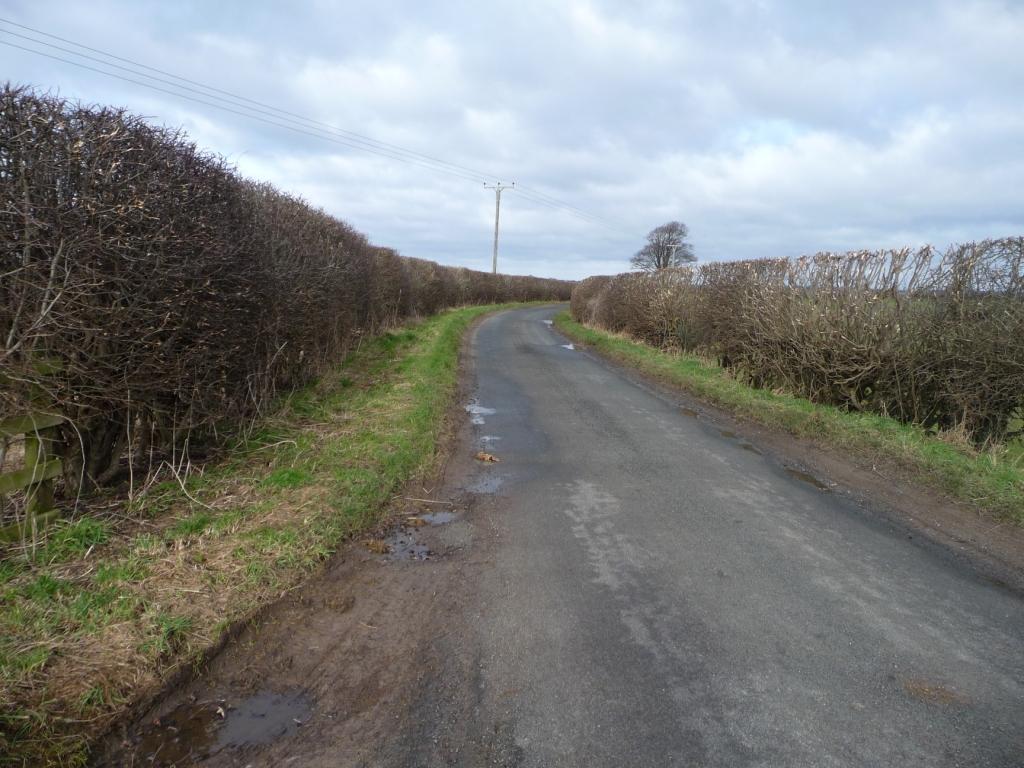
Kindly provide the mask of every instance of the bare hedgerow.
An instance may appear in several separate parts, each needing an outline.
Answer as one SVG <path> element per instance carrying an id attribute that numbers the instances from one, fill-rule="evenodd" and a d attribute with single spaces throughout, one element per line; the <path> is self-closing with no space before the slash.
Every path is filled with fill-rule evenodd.
<path id="1" fill-rule="evenodd" d="M 276 394 L 307 382 L 344 354 L 361 335 L 412 315 L 427 314 L 452 305 L 514 299 L 567 299 L 571 283 L 527 277 L 494 276 L 407 258 L 374 246 L 348 225 L 271 186 L 242 179 L 219 157 L 200 151 L 180 132 L 157 127 L 118 109 L 84 107 L 8 84 L 0 90 L 0 395 L 0 417 L 32 411 L 58 411 L 70 420 L 62 434 L 68 492 L 113 482 L 130 466 L 144 472 L 166 462 L 181 465 L 223 430 L 255 417 Z"/>
<path id="2" fill-rule="evenodd" d="M 602 295 L 605 288 L 611 280 L 611 276 L 591 276 L 579 282 L 572 291 L 570 302 L 570 313 L 578 322 L 595 323 L 596 300 Z"/>
<path id="3" fill-rule="evenodd" d="M 711 263 L 648 274 L 635 273 L 583 281 L 574 289 L 571 306 L 575 319 L 630 334 L 651 344 L 705 353 L 758 387 L 781 387 L 823 403 L 879 413 L 940 430 L 961 429 L 979 443 L 1006 438 L 1024 407 L 1024 238 L 1008 238 L 953 246 L 941 253 L 930 247 L 841 254 L 823 253 L 803 258 Z"/>

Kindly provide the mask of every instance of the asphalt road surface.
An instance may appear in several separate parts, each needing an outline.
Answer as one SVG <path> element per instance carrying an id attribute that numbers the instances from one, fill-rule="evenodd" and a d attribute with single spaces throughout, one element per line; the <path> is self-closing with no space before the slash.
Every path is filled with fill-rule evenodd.
<path id="1" fill-rule="evenodd" d="M 680 409 L 677 403 L 570 345 L 549 326 L 554 309 L 510 311 L 485 320 L 472 341 L 475 388 L 473 441 L 501 459 L 463 478 L 469 490 L 492 497 L 488 514 L 499 535 L 464 609 L 467 629 L 446 650 L 471 658 L 473 706 L 455 706 L 451 679 L 427 681 L 406 734 L 405 765 L 443 765 L 614 766 L 1024 766 L 1024 614 L 1020 597 L 835 491 L 830 492 Z"/>
<path id="2" fill-rule="evenodd" d="M 387 768 L 759 766 L 1024 766 L 1024 614 L 1021 595 L 954 553 L 815 477 L 787 465 L 778 448 L 758 447 L 681 407 L 681 399 L 635 382 L 634 377 L 568 344 L 549 324 L 555 309 L 507 311 L 484 320 L 472 338 L 468 375 L 473 397 L 443 487 L 428 489 L 445 524 L 400 532 L 413 556 L 377 555 L 355 542 L 317 577 L 282 601 L 227 647 L 205 673 L 113 739 L 106 765 L 335 768 Z M 496 464 L 472 459 L 480 449 L 500 458 Z"/>

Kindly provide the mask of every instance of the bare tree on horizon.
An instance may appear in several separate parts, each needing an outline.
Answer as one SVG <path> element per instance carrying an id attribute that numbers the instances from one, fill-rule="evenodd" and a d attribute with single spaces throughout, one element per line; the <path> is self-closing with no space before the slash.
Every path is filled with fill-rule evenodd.
<path id="1" fill-rule="evenodd" d="M 692 244 L 686 241 L 689 234 L 688 226 L 678 221 L 670 221 L 653 229 L 647 236 L 647 243 L 631 259 L 631 263 L 634 267 L 644 271 L 652 272 L 697 261 Z"/>

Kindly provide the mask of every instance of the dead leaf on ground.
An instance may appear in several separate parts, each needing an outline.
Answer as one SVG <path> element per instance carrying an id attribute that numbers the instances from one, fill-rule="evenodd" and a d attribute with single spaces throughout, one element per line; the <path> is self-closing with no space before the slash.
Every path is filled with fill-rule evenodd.
<path id="1" fill-rule="evenodd" d="M 420 527 L 428 525 L 427 521 L 415 516 L 410 516 L 406 518 L 405 523 L 407 526 L 414 527 Z"/>
<path id="2" fill-rule="evenodd" d="M 500 461 L 497 457 L 492 454 L 482 451 L 481 451 L 476 454 L 476 458 L 481 461 L 486 462 L 491 462 L 495 463 Z"/>
<path id="3" fill-rule="evenodd" d="M 362 542 L 369 550 L 378 554 L 387 554 L 390 552 L 390 548 L 384 540 L 378 539 L 367 539 Z"/>
<path id="4" fill-rule="evenodd" d="M 907 693 L 916 698 L 928 703 L 942 705 L 963 704 L 967 703 L 966 697 L 950 689 L 938 684 L 932 684 L 922 680 L 903 680 L 903 686 Z"/>

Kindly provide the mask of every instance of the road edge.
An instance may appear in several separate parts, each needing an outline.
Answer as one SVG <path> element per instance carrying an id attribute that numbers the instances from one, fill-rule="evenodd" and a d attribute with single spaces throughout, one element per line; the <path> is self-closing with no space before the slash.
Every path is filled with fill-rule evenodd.
<path id="1" fill-rule="evenodd" d="M 276 598 L 260 604 L 248 613 L 229 622 L 215 641 L 194 654 L 188 663 L 181 664 L 164 679 L 159 687 L 131 702 L 103 729 L 88 740 L 87 765 L 99 765 L 115 754 L 128 729 L 150 717 L 181 691 L 202 677 L 223 652 L 247 631 L 265 622 L 284 606 L 293 596 L 340 566 L 351 554 L 351 549 L 360 547 L 358 535 L 338 542 L 335 551 Z M 427 458 L 420 468 L 391 493 L 389 500 L 382 505 L 376 523 L 361 533 L 372 537 L 378 535 L 392 525 L 395 515 L 401 514 L 397 500 L 420 493 L 427 486 L 442 487 L 453 465 L 454 452 L 466 414 L 463 405 L 471 388 L 470 351 L 473 337 L 481 324 L 490 317 L 515 309 L 533 306 L 534 301 L 516 305 L 498 305 L 472 318 L 461 332 L 456 360 L 456 371 L 454 383 L 447 395 L 448 402 L 438 423 L 432 456 Z"/>
<path id="2" fill-rule="evenodd" d="M 976 572 L 984 581 L 1024 597 L 1024 529 L 919 483 L 901 472 L 887 478 L 868 462 L 829 443 L 794 435 L 781 429 L 762 424 L 701 398 L 679 383 L 647 371 L 593 346 L 558 322 L 557 316 L 553 329 L 591 358 L 672 404 L 691 411 L 715 428 L 729 430 L 746 439 L 781 466 L 804 470 L 829 481 L 830 490 L 851 499 L 866 514 L 892 524 L 901 534 L 926 545 Z"/>

